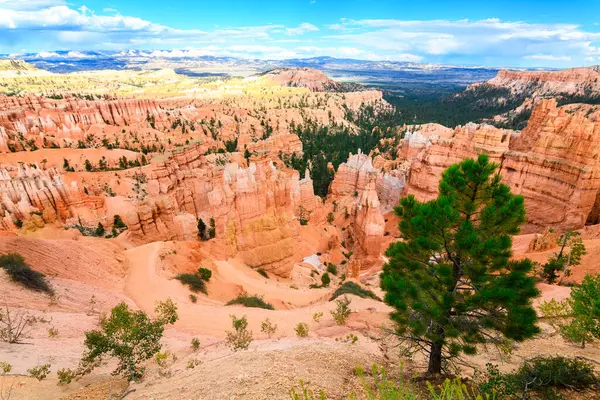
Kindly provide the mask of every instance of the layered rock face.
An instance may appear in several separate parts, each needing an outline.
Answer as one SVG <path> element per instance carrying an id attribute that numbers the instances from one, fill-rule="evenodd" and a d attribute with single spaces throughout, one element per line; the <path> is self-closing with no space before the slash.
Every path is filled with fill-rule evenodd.
<path id="1" fill-rule="evenodd" d="M 392 175 L 388 173 L 383 173 L 379 170 L 373 167 L 371 157 L 365 154 L 362 154 L 359 149 L 359 153 L 355 155 L 350 155 L 347 162 L 340 165 L 331 184 L 330 191 L 334 196 L 340 196 L 357 195 L 366 190 L 375 190 L 379 205 L 378 206 L 382 214 L 390 212 L 397 203 L 404 189 L 405 183 L 404 176 L 398 177 Z"/>
<path id="2" fill-rule="evenodd" d="M 592 221 L 600 208 L 600 203 L 597 199 L 600 188 L 600 178 L 597 157 L 600 151 L 600 126 L 597 122 L 591 121 L 581 112 L 568 113 L 565 108 L 558 108 L 555 100 L 543 100 L 535 108 L 526 129 L 518 136 L 494 127 L 470 124 L 456 129 L 452 138 L 433 140 L 416 158 L 411 167 L 407 188 L 407 193 L 416 195 L 419 200 L 430 200 L 436 196 L 441 173 L 450 165 L 469 157 L 473 158 L 482 153 L 488 154 L 491 160 L 501 165 L 500 171 L 503 181 L 510 186 L 513 192 L 524 196 L 528 224 L 524 231 L 539 230 L 543 227 L 552 226 L 562 229 L 577 229 Z"/>
<path id="3" fill-rule="evenodd" d="M 411 164 L 406 193 L 415 195 L 419 201 L 428 201 L 437 197 L 439 181 L 444 170 L 450 166 L 467 158 L 474 157 L 483 152 L 490 156 L 491 161 L 500 163 L 504 154 L 508 149 L 511 135 L 510 131 L 496 128 L 489 125 L 468 124 L 465 126 L 456 128 L 451 139 L 445 139 L 434 134 L 426 146 L 420 146 L 421 150 Z"/>
<path id="4" fill-rule="evenodd" d="M 73 140 L 85 140 L 84 136 L 89 127 L 97 124 L 125 126 L 130 123 L 141 122 L 152 116 L 155 121 L 160 121 L 165 114 L 154 100 L 142 99 L 124 99 L 97 101 L 89 101 L 71 97 L 61 100 L 55 100 L 34 96 L 19 97 L 13 96 L 0 96 L 0 151 L 8 151 L 8 139 L 15 140 L 18 135 L 34 136 L 34 140 L 49 137 Z"/>
<path id="5" fill-rule="evenodd" d="M 525 93 L 532 96 L 567 94 L 584 95 L 591 92 L 596 93 L 600 92 L 600 69 L 597 65 L 593 67 L 577 68 L 555 71 L 514 71 L 502 70 L 492 79 L 485 83 L 492 86 L 508 88 L 514 93 Z"/>
<path id="6" fill-rule="evenodd" d="M 42 226 L 47 223 L 57 220 L 64 220 L 72 216 L 72 207 L 83 206 L 92 209 L 102 208 L 103 200 L 86 195 L 79 190 L 76 182 L 72 182 L 71 187 L 64 184 L 62 175 L 54 169 L 44 170 L 20 164 L 16 172 L 5 169 L 0 169 L 0 216 L 4 229 L 13 228 L 16 221 L 29 222 L 37 226 Z"/>
<path id="7" fill-rule="evenodd" d="M 321 71 L 311 68 L 278 68 L 267 72 L 261 75 L 279 85 L 294 87 L 305 87 L 312 91 L 317 91 L 321 92 L 326 91 L 334 91 L 338 87 L 337 83 L 329 78 Z"/>
<path id="8" fill-rule="evenodd" d="M 295 216 L 296 211 L 301 205 L 309 210 L 314 209 L 317 202 L 312 189 L 312 181 L 308 177 L 301 180 L 297 171 L 277 169 L 271 161 L 266 159 L 242 169 L 237 162 L 229 162 L 226 155 L 202 156 L 203 150 L 199 146 L 174 154 L 170 160 L 147 170 L 147 189 L 149 197 L 142 206 L 127 214 L 127 221 L 133 239 L 140 243 L 163 239 L 180 240 L 195 240 L 197 236 L 196 218 L 201 218 L 208 227 L 214 219 L 217 238 L 221 243 L 227 256 L 239 255 L 246 264 L 255 268 L 261 268 L 281 276 L 288 276 L 295 260 L 295 243 L 298 239 L 299 224 Z"/>
<path id="9" fill-rule="evenodd" d="M 359 246 L 359 250 L 368 257 L 379 257 L 381 249 L 381 241 L 383 237 L 385 223 L 382 214 L 390 211 L 398 201 L 404 187 L 404 181 L 386 173 L 381 172 L 373 167 L 370 156 L 360 153 L 350 156 L 347 162 L 340 165 L 329 190 L 334 197 L 352 199 L 349 213 L 353 218 L 350 225 L 352 235 Z"/>

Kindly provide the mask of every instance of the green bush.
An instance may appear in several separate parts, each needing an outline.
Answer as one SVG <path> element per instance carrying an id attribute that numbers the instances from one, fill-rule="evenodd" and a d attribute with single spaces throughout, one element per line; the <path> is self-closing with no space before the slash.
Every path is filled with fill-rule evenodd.
<path id="1" fill-rule="evenodd" d="M 328 273 L 324 273 L 321 277 L 322 286 L 324 287 L 328 287 L 331 281 L 331 279 Z"/>
<path id="2" fill-rule="evenodd" d="M 59 381 L 59 385 L 67 385 L 71 383 L 76 377 L 77 376 L 76 372 L 70 369 L 66 369 L 64 368 L 57 371 L 57 376 Z"/>
<path id="3" fill-rule="evenodd" d="M 40 381 L 46 378 L 50 371 L 51 364 L 46 364 L 42 365 L 38 365 L 26 371 L 33 377 Z"/>
<path id="4" fill-rule="evenodd" d="M 201 279 L 205 281 L 209 281 L 212 275 L 212 271 L 210 269 L 204 268 L 199 268 L 197 271 L 197 275 L 200 276 Z"/>
<path id="5" fill-rule="evenodd" d="M 263 309 L 274 310 L 274 307 L 269 303 L 265 302 L 261 296 L 250 296 L 244 293 L 226 303 L 226 305 L 231 305 L 240 304 L 246 307 L 263 308 Z"/>
<path id="6" fill-rule="evenodd" d="M 252 340 L 252 331 L 247 330 L 248 324 L 247 318 L 245 315 L 239 319 L 234 315 L 229 315 L 232 319 L 232 325 L 234 329 L 233 331 L 226 331 L 226 341 L 229 347 L 234 351 L 243 350 L 247 350 Z"/>
<path id="7" fill-rule="evenodd" d="M 201 292 L 207 295 L 206 283 L 201 277 L 196 274 L 183 273 L 176 276 L 175 279 L 179 280 L 183 284 L 188 285 L 193 292 Z"/>
<path id="8" fill-rule="evenodd" d="M 300 322 L 296 325 L 295 330 L 297 337 L 302 338 L 308 337 L 309 332 L 309 328 L 307 324 L 302 322 Z"/>
<path id="9" fill-rule="evenodd" d="M 120 216 L 121 215 L 115 214 L 113 218 L 113 226 L 118 229 L 126 229 L 127 227 L 127 225 L 125 224 Z"/>
<path id="10" fill-rule="evenodd" d="M 358 296 L 362 298 L 371 298 L 380 301 L 382 300 L 370 290 L 364 289 L 360 286 L 352 281 L 348 281 L 342 285 L 335 291 L 329 301 L 331 301 L 342 295 L 347 294 L 352 294 Z"/>
<path id="11" fill-rule="evenodd" d="M 269 277 L 267 273 L 263 268 L 260 268 L 256 270 L 259 274 L 268 279 Z"/>
<path id="12" fill-rule="evenodd" d="M 329 263 L 327 266 L 327 272 L 335 276 L 337 276 L 338 270 L 336 265 L 332 263 Z"/>
<path id="13" fill-rule="evenodd" d="M 565 388 L 579 390 L 590 388 L 599 383 L 598 377 L 595 375 L 593 365 L 586 361 L 559 356 L 539 357 L 525 361 L 517 371 L 505 374 L 500 373 L 498 367 L 487 363 L 487 369 L 479 383 L 479 389 L 484 393 L 494 393 L 500 398 L 525 398 L 526 393 L 533 392 L 545 398 L 552 398 L 555 394 L 555 389 Z"/>
<path id="14" fill-rule="evenodd" d="M 178 318 L 175 304 L 168 298 L 165 302 L 158 302 L 155 311 L 157 317 L 153 319 L 141 310 L 131 310 L 128 305 L 123 302 L 113 308 L 110 315 L 101 316 L 99 328 L 85 332 L 84 344 L 86 348 L 82 357 L 77 373 L 79 375 L 90 373 L 93 369 L 101 364 L 105 357 L 112 357 L 118 360 L 117 366 L 113 373 L 125 376 L 131 379 L 139 379 L 144 373 L 144 362 L 148 360 L 161 350 L 161 340 L 166 324 L 173 324 Z"/>
<path id="15" fill-rule="evenodd" d="M 52 295 L 53 291 L 46 279 L 44 274 L 34 270 L 28 265 L 20 254 L 14 253 L 10 253 L 5 255 L 0 256 L 0 268 L 4 269 L 12 280 L 24 287 L 35 291 L 42 292 Z"/>
<path id="16" fill-rule="evenodd" d="M 336 322 L 337 325 L 345 325 L 345 321 L 351 315 L 351 310 L 349 306 L 352 301 L 345 296 L 341 299 L 336 300 L 336 310 L 330 312 Z"/>

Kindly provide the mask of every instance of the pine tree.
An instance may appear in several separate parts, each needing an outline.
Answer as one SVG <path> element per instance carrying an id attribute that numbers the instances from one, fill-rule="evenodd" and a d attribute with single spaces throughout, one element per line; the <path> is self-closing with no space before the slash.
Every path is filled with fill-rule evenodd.
<path id="1" fill-rule="evenodd" d="M 206 240 L 207 236 L 206 228 L 206 224 L 204 222 L 201 218 L 199 218 L 197 224 L 198 233 L 198 237 L 202 240 Z"/>
<path id="2" fill-rule="evenodd" d="M 396 309 L 390 314 L 396 325 L 397 335 L 412 345 L 412 350 L 425 352 L 429 358 L 428 373 L 440 373 L 445 362 L 462 354 L 471 355 L 477 352 L 477 345 L 487 343 L 500 344 L 506 339 L 522 341 L 538 333 L 537 317 L 530 301 L 539 294 L 532 278 L 527 276 L 533 266 L 529 260 L 510 261 L 512 240 L 511 235 L 517 234 L 525 216 L 522 196 L 512 195 L 508 186 L 501 184 L 496 165 L 489 162 L 487 155 L 480 155 L 478 160 L 468 159 L 447 169 L 443 174 L 438 198 L 422 204 L 412 196 L 402 199 L 395 212 L 401 216 L 400 228 L 404 241 L 391 244 L 386 253 L 390 260 L 384 267 L 381 279 L 381 288 L 386 292 L 385 301 Z"/>
<path id="3" fill-rule="evenodd" d="M 542 277 L 550 284 L 554 284 L 558 278 L 559 271 L 562 273 L 558 283 L 561 284 L 565 277 L 572 275 L 569 267 L 579 265 L 581 261 L 581 257 L 587 253 L 579 232 L 568 231 L 560 236 L 557 241 L 560 247 L 560 251 L 552 256 L 543 266 Z M 565 248 L 569 246 L 569 250 Z"/>
<path id="4" fill-rule="evenodd" d="M 571 321 L 567 324 L 560 326 L 561 335 L 568 340 L 580 343 L 583 349 L 586 343 L 595 340 L 600 339 L 600 274 L 592 275 L 587 274 L 581 285 L 572 289 L 569 300 L 569 304 L 571 309 Z"/>

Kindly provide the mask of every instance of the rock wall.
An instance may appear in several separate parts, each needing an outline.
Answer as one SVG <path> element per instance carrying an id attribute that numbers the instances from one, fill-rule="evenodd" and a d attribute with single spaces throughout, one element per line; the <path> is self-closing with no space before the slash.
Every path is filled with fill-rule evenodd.
<path id="1" fill-rule="evenodd" d="M 519 135 L 489 126 L 471 124 L 456 128 L 451 139 L 432 140 L 416 158 L 411 166 L 406 193 L 415 195 L 419 200 L 430 200 L 436 196 L 441 173 L 449 166 L 462 160 L 483 153 L 490 155 L 491 160 L 501 165 L 500 173 L 504 182 L 510 186 L 514 193 L 524 195 L 528 224 L 523 231 L 537 231 L 544 227 L 552 226 L 562 229 L 577 229 L 583 227 L 590 216 L 597 215 L 600 205 L 597 201 L 600 188 L 600 174 L 597 158 L 600 151 L 600 124 L 589 120 L 583 112 L 569 112 L 564 108 L 558 108 L 555 100 L 543 100 L 535 107 L 526 129 Z"/>
<path id="2" fill-rule="evenodd" d="M 143 99 L 126 99 L 89 101 L 74 97 L 70 97 L 60 100 L 56 100 L 35 96 L 18 97 L 14 96 L 0 96 L 0 151 L 8 151 L 7 140 L 15 140 L 18 135 L 30 135 L 44 137 L 68 138 L 74 140 L 83 140 L 86 130 L 91 126 L 97 124 L 104 124 L 124 126 L 130 123 L 143 121 L 149 116 L 153 116 L 156 121 L 162 120 L 164 113 L 155 100 Z"/>
<path id="3" fill-rule="evenodd" d="M 212 218 L 215 222 L 216 238 L 222 245 L 227 256 L 240 256 L 245 263 L 254 268 L 261 268 L 281 276 L 289 276 L 294 261 L 298 261 L 295 252 L 295 244 L 299 239 L 299 224 L 294 214 L 300 205 L 312 211 L 318 203 L 312 189 L 312 182 L 308 176 L 301 180 L 298 172 L 287 169 L 279 169 L 268 159 L 250 163 L 248 168 L 240 167 L 239 163 L 228 160 L 226 155 L 215 155 L 203 156 L 200 145 L 177 153 L 166 162 L 147 169 L 147 183 L 148 199 L 136 210 L 127 214 L 127 222 L 133 239 L 139 243 L 162 239 L 192 240 L 197 237 L 196 219 L 201 217 L 208 227 Z"/>
<path id="4" fill-rule="evenodd" d="M 43 170 L 39 168 L 34 168 L 23 164 L 18 166 L 17 172 L 6 169 L 0 169 L 0 218 L 3 222 L 4 229 L 14 228 L 16 220 L 26 223 L 31 219 L 35 225 L 41 226 L 45 223 L 53 222 L 57 220 L 64 220 L 72 216 L 72 207 L 83 205 L 92 209 L 102 208 L 103 199 L 86 195 L 78 189 L 77 183 L 73 182 L 71 186 L 65 185 L 62 175 L 55 169 Z"/>

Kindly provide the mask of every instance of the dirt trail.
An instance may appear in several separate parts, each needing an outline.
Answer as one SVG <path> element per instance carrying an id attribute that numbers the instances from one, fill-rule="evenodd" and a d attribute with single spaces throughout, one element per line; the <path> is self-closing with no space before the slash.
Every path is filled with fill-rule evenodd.
<path id="1" fill-rule="evenodd" d="M 323 312 L 325 319 L 332 319 L 328 312 L 335 308 L 335 303 L 326 301 L 290 310 L 269 310 L 239 306 L 224 306 L 224 304 L 200 294 L 197 303 L 192 303 L 189 298 L 190 292 L 176 280 L 169 279 L 166 275 L 161 274 L 160 255 L 164 244 L 159 241 L 125 251 L 130 267 L 126 280 L 125 293 L 143 310 L 152 315 L 156 301 L 163 300 L 169 297 L 175 301 L 178 307 L 179 321 L 175 324 L 176 329 L 185 332 L 223 338 L 231 325 L 231 314 L 239 316 L 247 315 L 250 328 L 259 336 L 261 320 L 268 318 L 279 326 L 278 334 L 282 336 L 295 336 L 294 328 L 298 322 L 305 322 L 315 328 L 317 324 L 312 319 L 314 312 Z M 226 277 L 235 283 L 241 284 L 245 289 L 254 294 L 268 294 L 269 298 L 278 298 L 282 301 L 298 304 L 308 304 L 320 298 L 326 299 L 327 290 L 295 290 L 274 281 L 267 281 L 261 277 L 254 278 L 248 274 L 241 273 L 237 267 L 226 261 L 219 261 L 217 265 L 217 273 L 222 277 Z M 374 308 L 378 311 L 387 312 L 387 307 L 373 300 L 353 297 L 351 309 L 355 311 L 363 311 Z M 323 329 L 323 322 L 318 326 Z"/>

